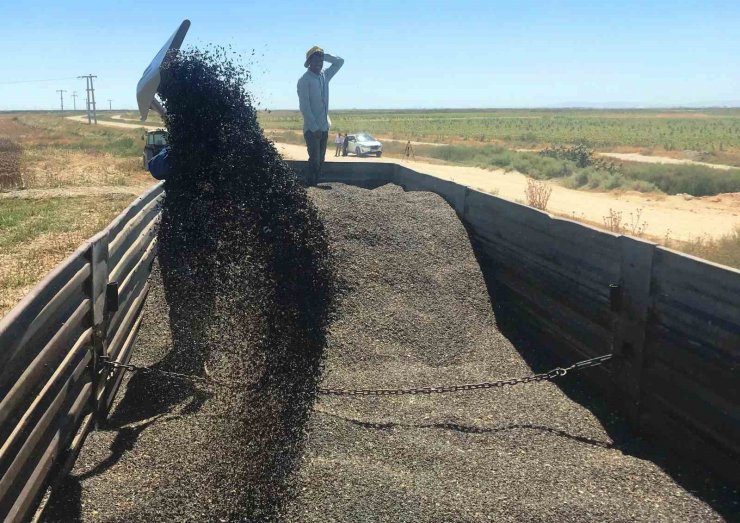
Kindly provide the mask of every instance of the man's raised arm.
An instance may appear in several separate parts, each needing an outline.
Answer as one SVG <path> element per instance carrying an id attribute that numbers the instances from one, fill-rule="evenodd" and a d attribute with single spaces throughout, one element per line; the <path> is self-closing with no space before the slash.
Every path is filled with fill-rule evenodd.
<path id="1" fill-rule="evenodd" d="M 333 56 L 325 53 L 324 56 L 324 60 L 332 64 L 329 68 L 324 71 L 325 76 L 327 80 L 330 80 L 339 70 L 343 65 L 345 63 L 343 58 Z"/>

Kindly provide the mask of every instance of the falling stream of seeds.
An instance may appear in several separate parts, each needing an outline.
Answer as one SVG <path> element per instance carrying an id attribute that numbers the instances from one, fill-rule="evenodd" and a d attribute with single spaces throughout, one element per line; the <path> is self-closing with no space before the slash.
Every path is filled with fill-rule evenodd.
<path id="1" fill-rule="evenodd" d="M 166 194 L 159 233 L 159 256 L 170 313 L 174 347 L 161 366 L 166 369 L 198 374 L 208 373 L 219 380 L 243 382 L 244 387 L 217 387 L 212 399 L 226 415 L 213 425 L 207 451 L 218 458 L 204 478 L 221 499 L 213 500 L 214 518 L 264 520 L 275 518 L 290 491 L 290 476 L 298 461 L 304 437 L 304 426 L 315 397 L 335 289 L 334 272 L 324 225 L 305 191 L 258 126 L 255 109 L 244 87 L 249 75 L 219 50 L 195 50 L 169 56 L 159 91 L 168 114 L 164 118 L 169 133 L 171 172 L 165 183 Z"/>

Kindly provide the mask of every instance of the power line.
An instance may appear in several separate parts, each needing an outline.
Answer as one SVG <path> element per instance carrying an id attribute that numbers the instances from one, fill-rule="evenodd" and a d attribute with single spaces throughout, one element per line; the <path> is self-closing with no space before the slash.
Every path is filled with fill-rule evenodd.
<path id="1" fill-rule="evenodd" d="M 109 111 L 112 111 L 112 104 L 111 106 L 112 101 L 111 99 L 107 99 L 107 100 L 109 103 Z"/>
<path id="2" fill-rule="evenodd" d="M 76 92 L 77 91 L 74 91 L 71 96 L 73 97 L 73 110 L 76 111 L 76 97 L 78 96 Z"/>
<path id="3" fill-rule="evenodd" d="M 28 80 L 10 81 L 6 81 L 0 82 L 0 85 L 20 84 L 25 83 L 37 83 L 57 81 L 75 79 L 75 77 L 66 77 L 62 78 L 47 79 L 33 80 Z"/>
<path id="4" fill-rule="evenodd" d="M 63 93 L 67 92 L 68 91 L 64 90 L 59 89 L 61 90 L 56 90 L 56 92 L 60 93 L 60 98 L 61 110 L 63 113 L 64 109 L 63 98 Z"/>

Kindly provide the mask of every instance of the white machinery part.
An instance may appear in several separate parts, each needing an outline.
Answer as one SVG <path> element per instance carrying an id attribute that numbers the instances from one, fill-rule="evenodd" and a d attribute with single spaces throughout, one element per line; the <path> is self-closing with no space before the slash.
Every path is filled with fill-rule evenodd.
<path id="1" fill-rule="evenodd" d="M 146 121 L 150 108 L 161 115 L 164 115 L 164 109 L 161 104 L 155 97 L 157 91 L 159 87 L 161 78 L 160 73 L 162 63 L 170 50 L 179 49 L 190 26 L 190 21 L 186 19 L 182 22 L 178 28 L 167 41 L 154 58 L 143 74 L 137 85 L 137 100 L 141 121 Z"/>

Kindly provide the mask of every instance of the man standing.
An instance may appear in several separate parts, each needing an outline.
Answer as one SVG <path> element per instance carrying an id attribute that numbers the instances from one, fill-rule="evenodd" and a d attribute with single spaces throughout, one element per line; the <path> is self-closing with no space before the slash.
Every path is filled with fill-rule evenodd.
<path id="1" fill-rule="evenodd" d="M 343 142 L 343 138 L 341 133 L 337 133 L 336 137 L 335 138 L 335 157 L 339 157 Z"/>
<path id="2" fill-rule="evenodd" d="M 342 156 L 346 157 L 347 156 L 348 148 L 348 137 L 347 133 L 345 133 L 343 142 L 342 147 Z"/>
<path id="3" fill-rule="evenodd" d="M 303 66 L 308 69 L 298 81 L 297 88 L 300 110 L 304 119 L 303 130 L 309 156 L 307 178 L 307 185 L 313 185 L 318 182 L 327 147 L 328 133 L 331 122 L 328 114 L 329 100 L 329 81 L 343 65 L 344 60 L 325 53 L 319 46 L 313 46 L 306 54 L 306 60 Z M 322 71 L 324 60 L 332 64 L 326 71 Z"/>

